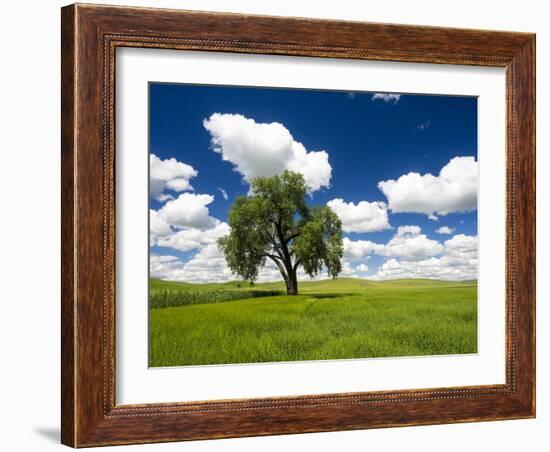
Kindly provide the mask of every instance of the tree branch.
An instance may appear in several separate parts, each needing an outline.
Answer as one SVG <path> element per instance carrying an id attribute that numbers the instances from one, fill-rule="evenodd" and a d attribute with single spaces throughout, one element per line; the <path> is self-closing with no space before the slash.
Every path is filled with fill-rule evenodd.
<path id="1" fill-rule="evenodd" d="M 286 243 L 287 243 L 284 237 L 280 223 L 276 223 L 276 229 L 278 238 L 280 243 L 280 247 L 285 255 L 285 257 L 288 253 L 287 246 L 286 248 Z"/>
<path id="2" fill-rule="evenodd" d="M 282 257 L 268 253 L 263 256 L 271 258 L 273 260 L 277 260 L 281 262 L 283 262 L 283 261 Z"/>
<path id="3" fill-rule="evenodd" d="M 273 260 L 278 260 L 282 262 L 283 262 L 283 258 L 279 256 L 268 253 L 263 253 L 255 251 L 257 250 L 250 249 L 250 252 L 257 258 L 261 258 L 268 257 L 272 259 Z"/>
<path id="4" fill-rule="evenodd" d="M 282 276 L 285 281 L 286 284 L 288 284 L 288 276 L 286 272 L 286 270 L 282 262 L 280 262 L 272 257 L 272 259 L 275 263 L 279 269 Z"/>
<path id="5" fill-rule="evenodd" d="M 290 235 L 285 241 L 286 244 L 288 244 L 290 241 L 291 240 L 301 235 L 299 234 L 301 233 L 297 233 Z"/>

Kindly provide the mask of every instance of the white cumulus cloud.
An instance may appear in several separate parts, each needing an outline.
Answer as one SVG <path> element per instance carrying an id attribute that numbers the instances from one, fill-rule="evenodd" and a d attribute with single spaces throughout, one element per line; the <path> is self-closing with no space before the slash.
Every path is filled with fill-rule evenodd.
<path id="1" fill-rule="evenodd" d="M 423 175 L 413 172 L 401 176 L 396 180 L 388 180 L 379 182 L 378 186 L 387 198 L 389 207 L 394 213 L 405 212 L 426 214 L 433 218 L 436 214 L 443 215 L 453 212 L 465 212 L 477 209 L 478 165 L 474 157 L 454 157 L 441 170 L 437 177 L 429 173 Z"/>
<path id="2" fill-rule="evenodd" d="M 452 233 L 454 230 L 454 228 L 451 228 L 447 226 L 442 226 L 436 230 L 437 233 L 442 234 L 452 234 Z"/>
<path id="3" fill-rule="evenodd" d="M 343 242 L 344 254 L 344 258 L 348 260 L 355 261 L 361 260 L 367 257 L 371 254 L 380 254 L 383 252 L 384 246 L 383 244 L 379 244 L 366 240 L 352 240 L 344 236 Z"/>
<path id="4" fill-rule="evenodd" d="M 208 245 L 215 244 L 218 238 L 228 234 L 230 230 L 228 224 L 210 216 L 208 206 L 214 199 L 213 195 L 188 193 L 183 193 L 176 199 L 168 201 L 163 207 L 156 211 L 150 209 L 150 244 L 174 249 L 181 251 L 187 251 L 201 248 Z"/>
<path id="5" fill-rule="evenodd" d="M 162 218 L 158 216 L 157 211 L 150 209 L 149 214 L 149 226 L 150 242 L 150 246 L 155 245 L 159 239 L 159 238 L 164 237 L 171 235 L 173 231 L 169 224 Z"/>
<path id="6" fill-rule="evenodd" d="M 194 257 L 185 263 L 173 256 L 168 256 L 150 255 L 150 276 L 171 281 L 182 281 L 196 283 L 219 282 L 224 282 L 233 279 L 231 273 L 226 264 L 223 256 L 218 250 L 216 245 L 207 245 L 199 250 Z"/>
<path id="7" fill-rule="evenodd" d="M 345 232 L 355 232 L 362 233 L 379 231 L 391 228 L 388 220 L 387 207 L 385 203 L 381 202 L 373 202 L 361 201 L 355 205 L 353 202 L 347 203 L 341 199 L 337 198 L 328 202 L 327 205 L 332 208 L 342 221 L 342 227 Z"/>
<path id="8" fill-rule="evenodd" d="M 400 99 L 401 95 L 400 94 L 384 93 L 376 93 L 371 97 L 372 101 L 381 100 L 385 102 L 386 103 L 393 103 L 394 105 L 398 103 Z"/>
<path id="9" fill-rule="evenodd" d="M 438 255 L 442 253 L 444 248 L 439 242 L 429 239 L 425 234 L 421 234 L 421 229 L 417 226 L 400 226 L 395 235 L 384 247 L 380 254 L 389 257 L 398 257 L 403 260 L 414 261 Z"/>
<path id="10" fill-rule="evenodd" d="M 187 251 L 200 248 L 204 246 L 216 244 L 217 239 L 230 233 L 230 229 L 227 223 L 223 222 L 218 222 L 215 226 L 210 229 L 204 230 L 193 228 L 185 228 L 157 238 L 155 244 L 159 246 L 166 247 L 182 251 Z"/>
<path id="11" fill-rule="evenodd" d="M 302 174 L 310 190 L 315 191 L 330 185 L 332 171 L 327 152 L 323 150 L 317 151 L 309 151 L 299 142 L 295 140 L 287 128 L 282 124 L 277 122 L 267 123 L 258 123 L 254 120 L 239 114 L 227 114 L 215 113 L 203 121 L 203 125 L 210 134 L 213 151 L 221 154 L 224 161 L 229 161 L 235 166 L 235 170 L 240 173 L 245 181 L 250 182 L 253 178 L 261 176 L 271 176 L 279 174 L 286 170 L 291 170 Z"/>
<path id="12" fill-rule="evenodd" d="M 459 234 L 454 236 L 450 239 L 445 242 L 445 248 L 448 255 L 451 255 L 456 258 L 471 259 L 477 259 L 477 254 L 478 240 L 477 236 L 468 236 L 463 234 Z"/>
<path id="13" fill-rule="evenodd" d="M 192 191 L 193 187 L 190 183 L 190 179 L 197 176 L 198 172 L 191 166 L 178 161 L 174 158 L 162 160 L 151 152 L 150 157 L 150 196 L 158 201 L 163 202 L 173 197 L 169 194 L 163 193 L 167 189 L 175 192 Z"/>
<path id="14" fill-rule="evenodd" d="M 173 271 L 175 271 L 180 268 L 182 264 L 176 256 L 168 255 L 161 255 L 151 254 L 149 258 L 150 277 L 165 279 L 167 279 Z"/>
<path id="15" fill-rule="evenodd" d="M 477 257 L 478 241 L 477 236 L 468 236 L 459 234 L 448 240 L 444 244 L 442 255 L 438 257 L 432 257 L 418 261 L 402 260 L 395 258 L 388 259 L 378 270 L 376 274 L 372 276 L 375 279 L 425 278 L 441 279 L 446 280 L 459 280 L 476 279 L 478 270 L 478 261 Z"/>
<path id="16" fill-rule="evenodd" d="M 214 201 L 214 196 L 206 194 L 182 193 L 177 198 L 169 201 L 157 211 L 156 215 L 169 224 L 181 228 L 187 227 L 201 229 L 209 229 L 215 226 L 219 220 L 217 220 L 209 215 L 209 210 L 207 206 Z"/>
<path id="17" fill-rule="evenodd" d="M 417 226 L 400 226 L 394 236 L 385 244 L 379 244 L 366 240 L 351 240 L 347 237 L 343 238 L 344 258 L 353 261 L 359 261 L 368 257 L 369 255 L 374 254 L 387 257 L 398 258 L 409 261 L 415 261 L 434 256 L 440 255 L 444 250 L 444 246 L 440 243 L 434 240 L 429 239 L 426 235 L 421 233 L 421 228 Z"/>
<path id="18" fill-rule="evenodd" d="M 413 225 L 405 225 L 403 226 L 399 226 L 397 230 L 396 237 L 415 236 L 419 235 L 421 233 L 421 229 L 419 226 Z"/>

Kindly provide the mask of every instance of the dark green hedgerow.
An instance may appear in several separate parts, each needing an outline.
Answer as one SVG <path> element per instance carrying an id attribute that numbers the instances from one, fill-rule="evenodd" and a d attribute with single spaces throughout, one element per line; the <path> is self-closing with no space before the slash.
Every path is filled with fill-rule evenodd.
<path id="1" fill-rule="evenodd" d="M 178 291 L 174 290 L 163 290 L 151 291 L 149 299 L 149 304 L 150 308 L 161 308 L 205 304 L 219 303 L 228 301 L 283 295 L 285 292 L 278 290 L 249 290 L 227 289 L 216 289 L 212 290 L 182 290 Z"/>

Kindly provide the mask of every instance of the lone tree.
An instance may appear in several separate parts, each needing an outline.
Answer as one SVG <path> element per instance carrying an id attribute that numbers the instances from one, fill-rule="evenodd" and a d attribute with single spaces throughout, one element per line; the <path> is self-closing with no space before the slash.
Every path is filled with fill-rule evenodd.
<path id="1" fill-rule="evenodd" d="M 302 174 L 286 171 L 281 175 L 254 178 L 251 183 L 251 194 L 238 197 L 230 208 L 228 217 L 231 233 L 218 240 L 218 246 L 223 253 L 230 269 L 244 279 L 252 282 L 257 279 L 259 270 L 269 259 L 276 264 L 285 282 L 288 296 L 298 294 L 297 270 L 300 265 L 311 278 L 319 273 L 324 266 L 332 278 L 336 278 L 342 269 L 341 259 L 343 254 L 343 246 L 341 220 L 329 206 L 310 206 L 306 205 L 307 187 Z"/>

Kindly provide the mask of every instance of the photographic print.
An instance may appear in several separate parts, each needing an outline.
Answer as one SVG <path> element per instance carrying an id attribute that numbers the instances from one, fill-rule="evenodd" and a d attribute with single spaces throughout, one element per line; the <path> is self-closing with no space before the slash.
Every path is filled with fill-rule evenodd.
<path id="1" fill-rule="evenodd" d="M 477 352 L 478 198 L 477 97 L 377 92 L 364 92 L 156 83 L 149 83 L 149 367 L 186 366 L 469 354 Z"/>

